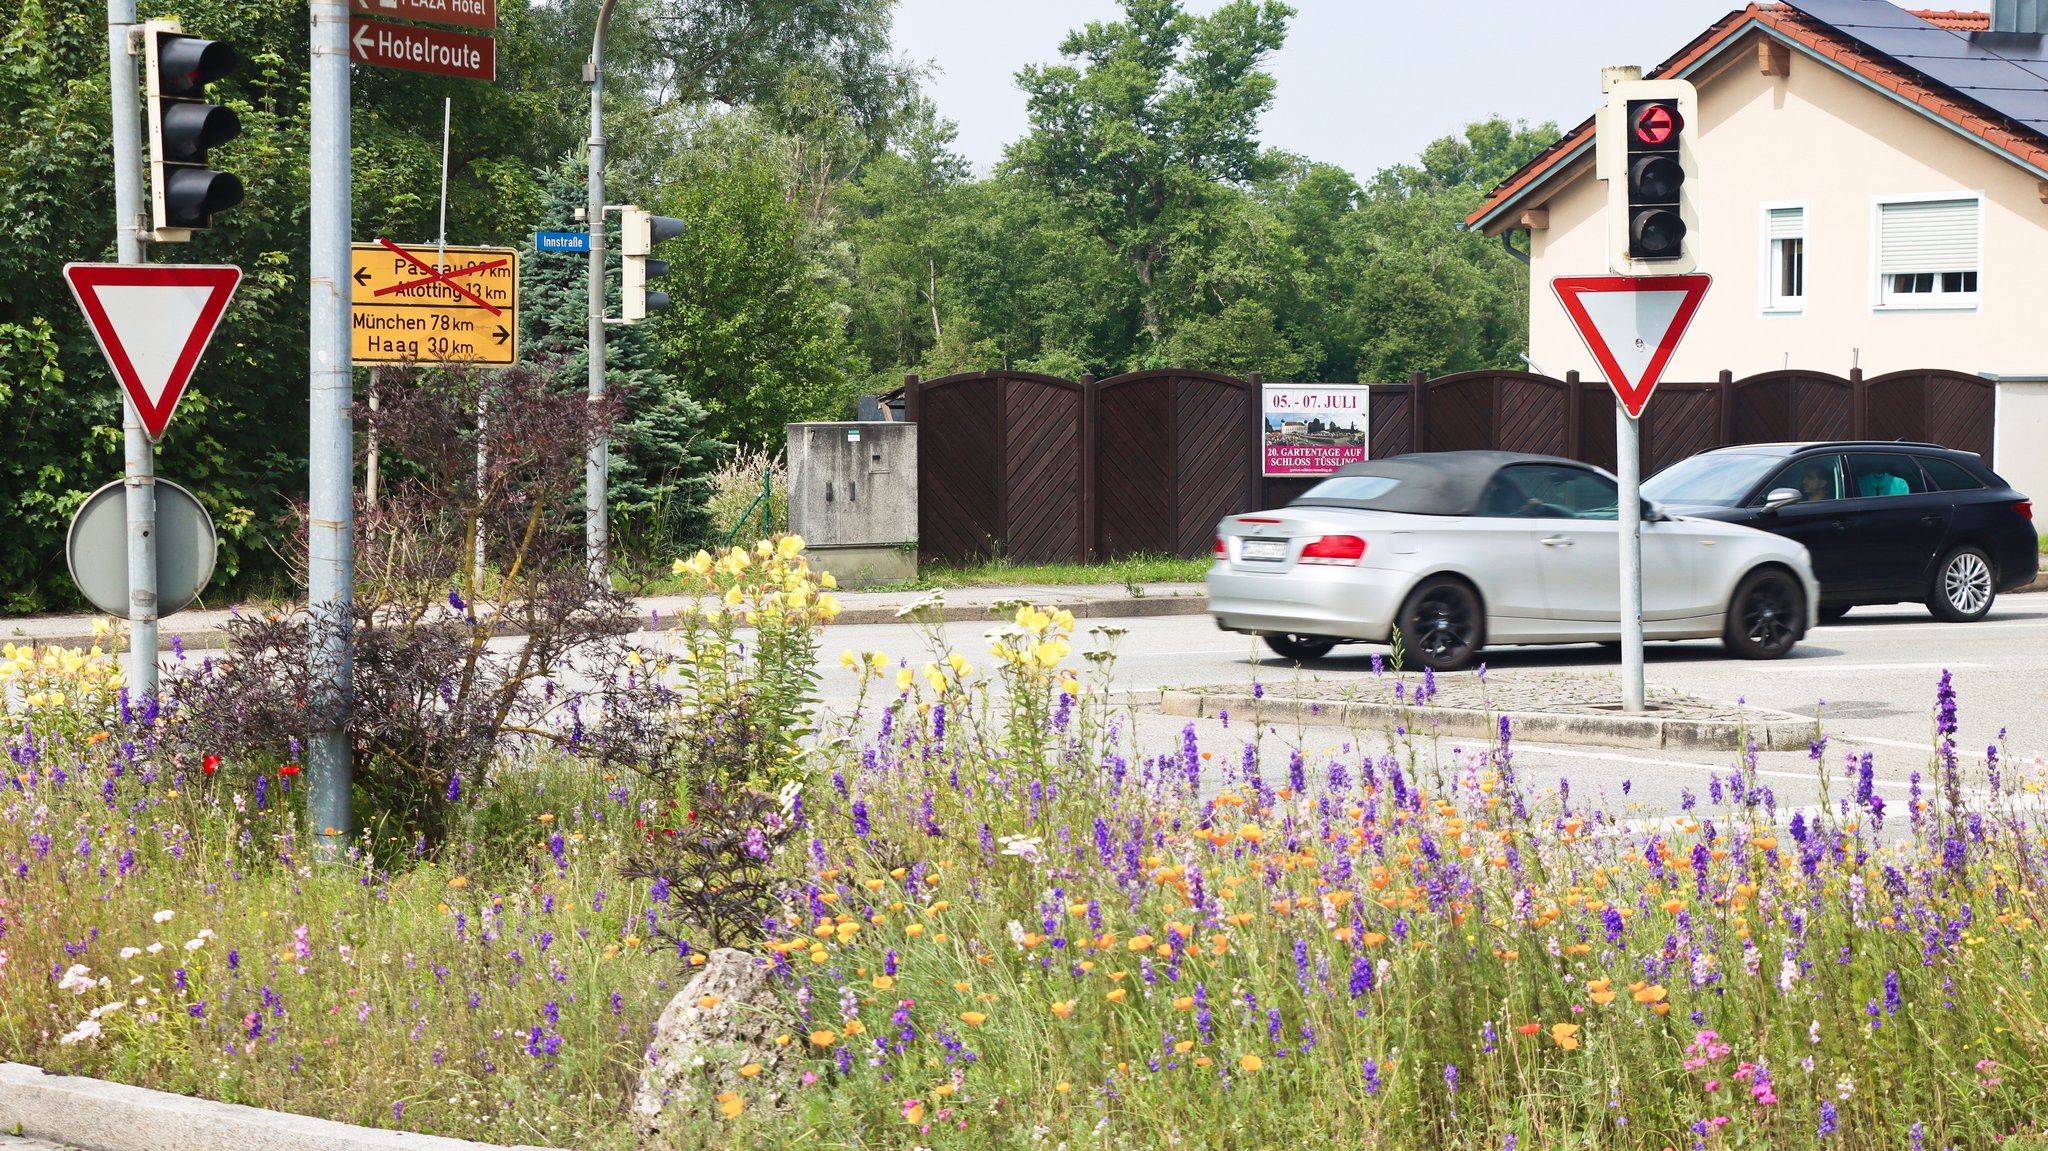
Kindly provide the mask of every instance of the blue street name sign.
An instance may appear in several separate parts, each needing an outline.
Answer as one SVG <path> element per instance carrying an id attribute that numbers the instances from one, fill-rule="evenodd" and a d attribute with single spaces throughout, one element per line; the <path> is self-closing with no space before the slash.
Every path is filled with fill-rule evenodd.
<path id="1" fill-rule="evenodd" d="M 590 238 L 588 232 L 558 232 L 538 231 L 535 237 L 537 251 L 546 252 L 588 252 L 590 248 Z"/>

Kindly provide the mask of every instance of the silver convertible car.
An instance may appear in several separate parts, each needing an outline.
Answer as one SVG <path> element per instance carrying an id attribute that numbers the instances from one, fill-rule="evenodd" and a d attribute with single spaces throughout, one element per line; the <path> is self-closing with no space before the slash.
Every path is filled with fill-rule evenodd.
<path id="1" fill-rule="evenodd" d="M 1277 654 L 1290 659 L 1315 658 L 1346 642 L 1391 643 L 1397 633 L 1408 662 L 1445 671 L 1466 667 L 1486 645 L 1615 642 L 1620 638 L 1618 483 L 1606 471 L 1567 459 L 1503 452 L 1475 451 L 1403 455 L 1345 466 L 1283 509 L 1231 516 L 1220 522 L 1207 581 L 1211 613 L 1223 629 L 1260 636 Z M 1819 592 L 1806 547 L 1783 537 L 1727 523 L 1665 516 L 1647 503 L 1642 524 L 1643 628 L 1646 639 L 1721 638 L 1737 656 L 1760 659 L 1783 657 L 1803 637 L 1817 610 Z"/>

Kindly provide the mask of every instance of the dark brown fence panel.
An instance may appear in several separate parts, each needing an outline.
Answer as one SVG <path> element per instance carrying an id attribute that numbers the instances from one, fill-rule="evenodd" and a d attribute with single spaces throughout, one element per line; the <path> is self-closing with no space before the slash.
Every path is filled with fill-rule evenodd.
<path id="1" fill-rule="evenodd" d="M 1568 456 L 1575 449 L 1574 390 L 1565 382 L 1544 376 L 1515 372 L 1473 372 L 1440 377 L 1423 384 L 1427 450 L 1493 449 Z"/>
<path id="2" fill-rule="evenodd" d="M 1682 459 L 1720 445 L 1720 409 L 1722 397 L 1720 385 L 1709 383 L 1667 383 L 1657 387 L 1642 419 L 1642 447 L 1641 474 L 1646 478 Z"/>
<path id="3" fill-rule="evenodd" d="M 1730 444 L 1770 442 L 1849 439 L 1854 433 L 1852 390 L 1849 380 L 1823 373 L 1781 370 L 1748 377 L 1730 383 L 1727 400 L 1731 405 Z"/>
<path id="4" fill-rule="evenodd" d="M 1053 377 L 988 371 L 908 384 L 908 416 L 920 423 L 919 448 L 920 555 L 930 559 L 961 564 L 999 554 L 1025 562 L 1064 562 L 1084 559 L 1085 456 L 1082 450 L 1084 395 L 1082 385 Z"/>
<path id="5" fill-rule="evenodd" d="M 1251 382 L 1217 374 L 1166 370 L 1134 373 L 1095 383 L 1097 555 L 1106 558 L 1144 552 L 1199 557 L 1210 549 L 1215 523 L 1225 515 L 1253 508 L 1259 501 L 1258 390 Z"/>
<path id="6" fill-rule="evenodd" d="M 1096 553 L 1099 558 L 1138 553 L 1165 554 L 1175 549 L 1173 504 L 1174 448 L 1171 423 L 1174 410 L 1172 381 L 1154 374 L 1139 377 L 1122 377 L 1094 384 L 1095 454 Z"/>
<path id="7" fill-rule="evenodd" d="M 1603 381 L 1580 382 L 1575 372 L 1567 375 L 1577 388 L 1579 396 L 1577 450 L 1572 457 L 1613 472 L 1617 465 L 1615 413 L 1616 400 L 1612 389 Z M 1655 411 L 1654 398 L 1650 410 Z"/>
<path id="8" fill-rule="evenodd" d="M 1863 384 L 1868 438 L 1927 441 L 1978 454 L 1994 467 L 1992 457 L 1996 384 L 1979 376 L 1930 369 L 1895 372 L 1876 377 Z"/>
<path id="9" fill-rule="evenodd" d="M 919 551 L 924 559 L 963 563 L 993 554 L 1001 523 L 1002 445 L 1000 394 L 995 385 L 978 374 L 910 383 L 907 387 L 906 415 L 918 424 L 919 508 Z"/>
<path id="10" fill-rule="evenodd" d="M 1211 552 L 1217 521 L 1232 513 L 1255 510 L 1261 463 L 1259 451 L 1260 388 L 1250 382 L 1223 376 L 1176 373 L 1176 554 L 1191 558 Z"/>

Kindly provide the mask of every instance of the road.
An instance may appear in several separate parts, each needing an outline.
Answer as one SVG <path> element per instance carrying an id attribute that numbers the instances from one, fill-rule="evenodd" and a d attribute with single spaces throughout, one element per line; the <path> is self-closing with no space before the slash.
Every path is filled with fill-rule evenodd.
<path id="1" fill-rule="evenodd" d="M 1984 751 L 2004 730 L 2011 755 L 2025 760 L 2048 749 L 2048 595 L 2003 596 L 1986 621 L 1957 625 L 1937 623 L 1920 607 L 1861 608 L 1837 623 L 1819 627 L 1786 659 L 1762 663 L 1729 659 L 1717 642 L 1651 644 L 1645 657 L 1649 682 L 1703 698 L 1809 714 L 1818 703 L 1830 741 L 1825 762 L 1840 789 L 1843 752 L 1872 752 L 1881 793 L 1903 802 L 1912 772 L 1929 773 L 1933 702 L 1941 670 L 1951 670 L 1960 708 L 1959 745 L 1965 764 L 1981 766 Z M 1204 684 L 1278 682 L 1298 673 L 1244 638 L 1219 632 L 1205 615 L 1102 621 L 1128 630 L 1118 641 L 1117 687 L 1137 691 Z M 1569 779 L 1576 797 L 1604 790 L 1617 808 L 1633 805 L 1645 814 L 1674 809 L 1683 791 L 1704 794 L 1710 774 L 1727 775 L 1735 755 L 1516 744 L 1524 772 L 1544 780 Z M 829 630 L 822 662 L 826 705 L 844 708 L 854 700 L 853 677 L 838 666 L 838 652 L 849 647 L 920 661 L 930 657 L 922 631 L 905 625 L 872 625 Z M 1485 654 L 1490 676 L 1511 676 L 1521 669 L 1612 668 L 1616 657 L 1589 645 L 1494 650 Z M 1761 755 L 1758 768 L 1786 808 L 1818 800 L 1816 769 L 1804 752 Z M 1358 645 L 1302 666 L 1299 674 L 1327 678 L 1370 675 L 1370 648 Z M 1381 735 L 1312 728 L 1265 733 L 1314 753 L 1336 750 L 1354 738 L 1375 744 Z M 1140 713 L 1137 730 L 1143 750 L 1160 753 L 1177 747 L 1186 720 Z M 978 665 L 988 664 L 987 624 L 953 624 L 941 629 L 948 643 Z M 1234 757 L 1249 733 L 1245 723 L 1195 722 L 1203 746 Z M 1081 621 L 1076 650 L 1093 646 Z"/>

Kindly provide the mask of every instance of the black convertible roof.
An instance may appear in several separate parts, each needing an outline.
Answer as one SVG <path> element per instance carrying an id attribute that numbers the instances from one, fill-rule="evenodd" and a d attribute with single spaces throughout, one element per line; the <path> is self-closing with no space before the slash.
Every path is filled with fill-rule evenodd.
<path id="1" fill-rule="evenodd" d="M 1317 496 L 1314 490 L 1290 502 L 1290 506 L 1340 507 L 1425 515 L 1469 515 L 1474 513 L 1489 482 L 1502 467 L 1518 464 L 1548 464 L 1599 472 L 1585 463 L 1560 457 L 1500 451 L 1455 451 L 1406 454 L 1345 465 L 1331 474 L 1331 480 L 1347 477 L 1379 477 L 1399 481 L 1387 490 L 1367 498 L 1343 498 L 1332 495 Z"/>

